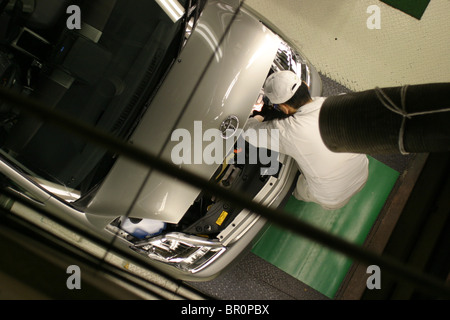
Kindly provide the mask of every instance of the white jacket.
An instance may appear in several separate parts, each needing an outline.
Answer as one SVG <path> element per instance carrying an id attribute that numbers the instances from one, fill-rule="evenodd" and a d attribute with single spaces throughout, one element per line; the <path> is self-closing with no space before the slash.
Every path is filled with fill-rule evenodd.
<path id="1" fill-rule="evenodd" d="M 365 154 L 335 153 L 329 150 L 322 141 L 319 129 L 319 115 L 321 107 L 326 98 L 313 98 L 313 102 L 307 104 L 301 107 L 297 113 L 285 119 L 261 122 L 253 118 L 248 119 L 245 129 L 268 129 L 269 139 L 271 130 L 278 129 L 279 135 L 279 152 L 290 156 L 295 159 L 302 174 L 298 182 L 294 195 L 300 200 L 317 202 L 328 209 L 334 209 L 343 206 L 357 192 L 363 187 L 368 177 L 368 159 Z"/>

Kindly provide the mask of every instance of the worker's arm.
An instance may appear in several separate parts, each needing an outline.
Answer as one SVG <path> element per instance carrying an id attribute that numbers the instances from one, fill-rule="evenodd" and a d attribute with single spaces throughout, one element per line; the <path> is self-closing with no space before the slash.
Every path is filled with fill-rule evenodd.
<path id="1" fill-rule="evenodd" d="M 277 152 L 281 151 L 280 148 L 280 131 L 281 127 L 278 120 L 264 121 L 264 117 L 260 115 L 256 115 L 250 118 L 249 118 L 244 128 L 243 136 L 246 140 L 248 142 L 256 147 L 260 147 L 270 149 Z"/>
<path id="2" fill-rule="evenodd" d="M 263 122 L 264 121 L 264 117 L 261 115 L 256 115 L 252 118 L 258 120 L 259 122 Z"/>

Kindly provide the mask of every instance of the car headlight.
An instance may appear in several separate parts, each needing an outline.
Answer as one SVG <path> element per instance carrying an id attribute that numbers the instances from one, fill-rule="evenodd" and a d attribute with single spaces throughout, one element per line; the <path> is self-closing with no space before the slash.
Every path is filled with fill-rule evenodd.
<path id="1" fill-rule="evenodd" d="M 174 232 L 159 236 L 146 241 L 134 244 L 131 248 L 137 252 L 147 256 L 152 259 L 166 263 L 188 272 L 195 273 L 203 269 L 215 260 L 226 251 L 226 248 L 218 242 L 199 237 Z"/>

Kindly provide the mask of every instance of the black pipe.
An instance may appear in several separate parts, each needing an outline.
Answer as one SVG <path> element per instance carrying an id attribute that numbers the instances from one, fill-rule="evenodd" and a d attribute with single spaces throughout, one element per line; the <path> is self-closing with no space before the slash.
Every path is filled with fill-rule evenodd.
<path id="1" fill-rule="evenodd" d="M 372 90 L 329 97 L 325 101 L 321 109 L 319 120 L 320 132 L 325 145 L 333 152 L 346 152 L 372 154 L 437 152 L 445 152 L 450 151 L 450 102 L 450 83 L 433 83 L 429 84 L 384 88 L 377 88 Z M 392 103 L 399 109 L 394 110 Z M 400 114 L 405 110 L 405 114 Z"/>

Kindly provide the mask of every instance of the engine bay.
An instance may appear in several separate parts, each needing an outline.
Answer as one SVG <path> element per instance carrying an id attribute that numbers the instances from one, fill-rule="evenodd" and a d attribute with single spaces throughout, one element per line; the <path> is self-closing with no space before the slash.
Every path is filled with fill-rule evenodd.
<path id="1" fill-rule="evenodd" d="M 203 190 L 184 215 L 178 224 L 170 224 L 155 220 L 130 218 L 120 217 L 114 220 L 108 228 L 110 231 L 115 232 L 124 239 L 134 244 L 159 235 L 163 233 L 180 232 L 187 234 L 203 237 L 209 239 L 213 239 L 231 223 L 242 210 L 242 208 L 217 197 Z M 249 158 L 249 154 L 257 152 L 256 148 L 247 142 L 240 141 L 235 147 L 230 154 L 217 169 L 211 181 L 231 191 L 244 194 L 253 199 L 268 182 L 270 177 L 277 178 L 281 168 L 282 164 L 277 162 L 278 169 L 276 174 L 270 175 L 264 174 L 265 165 L 260 162 L 254 164 Z M 245 153 L 245 163 L 236 160 L 238 156 L 242 156 L 241 152 Z M 245 143 L 245 148 L 237 148 L 241 143 Z M 270 150 L 264 149 L 264 152 L 271 153 Z"/>

